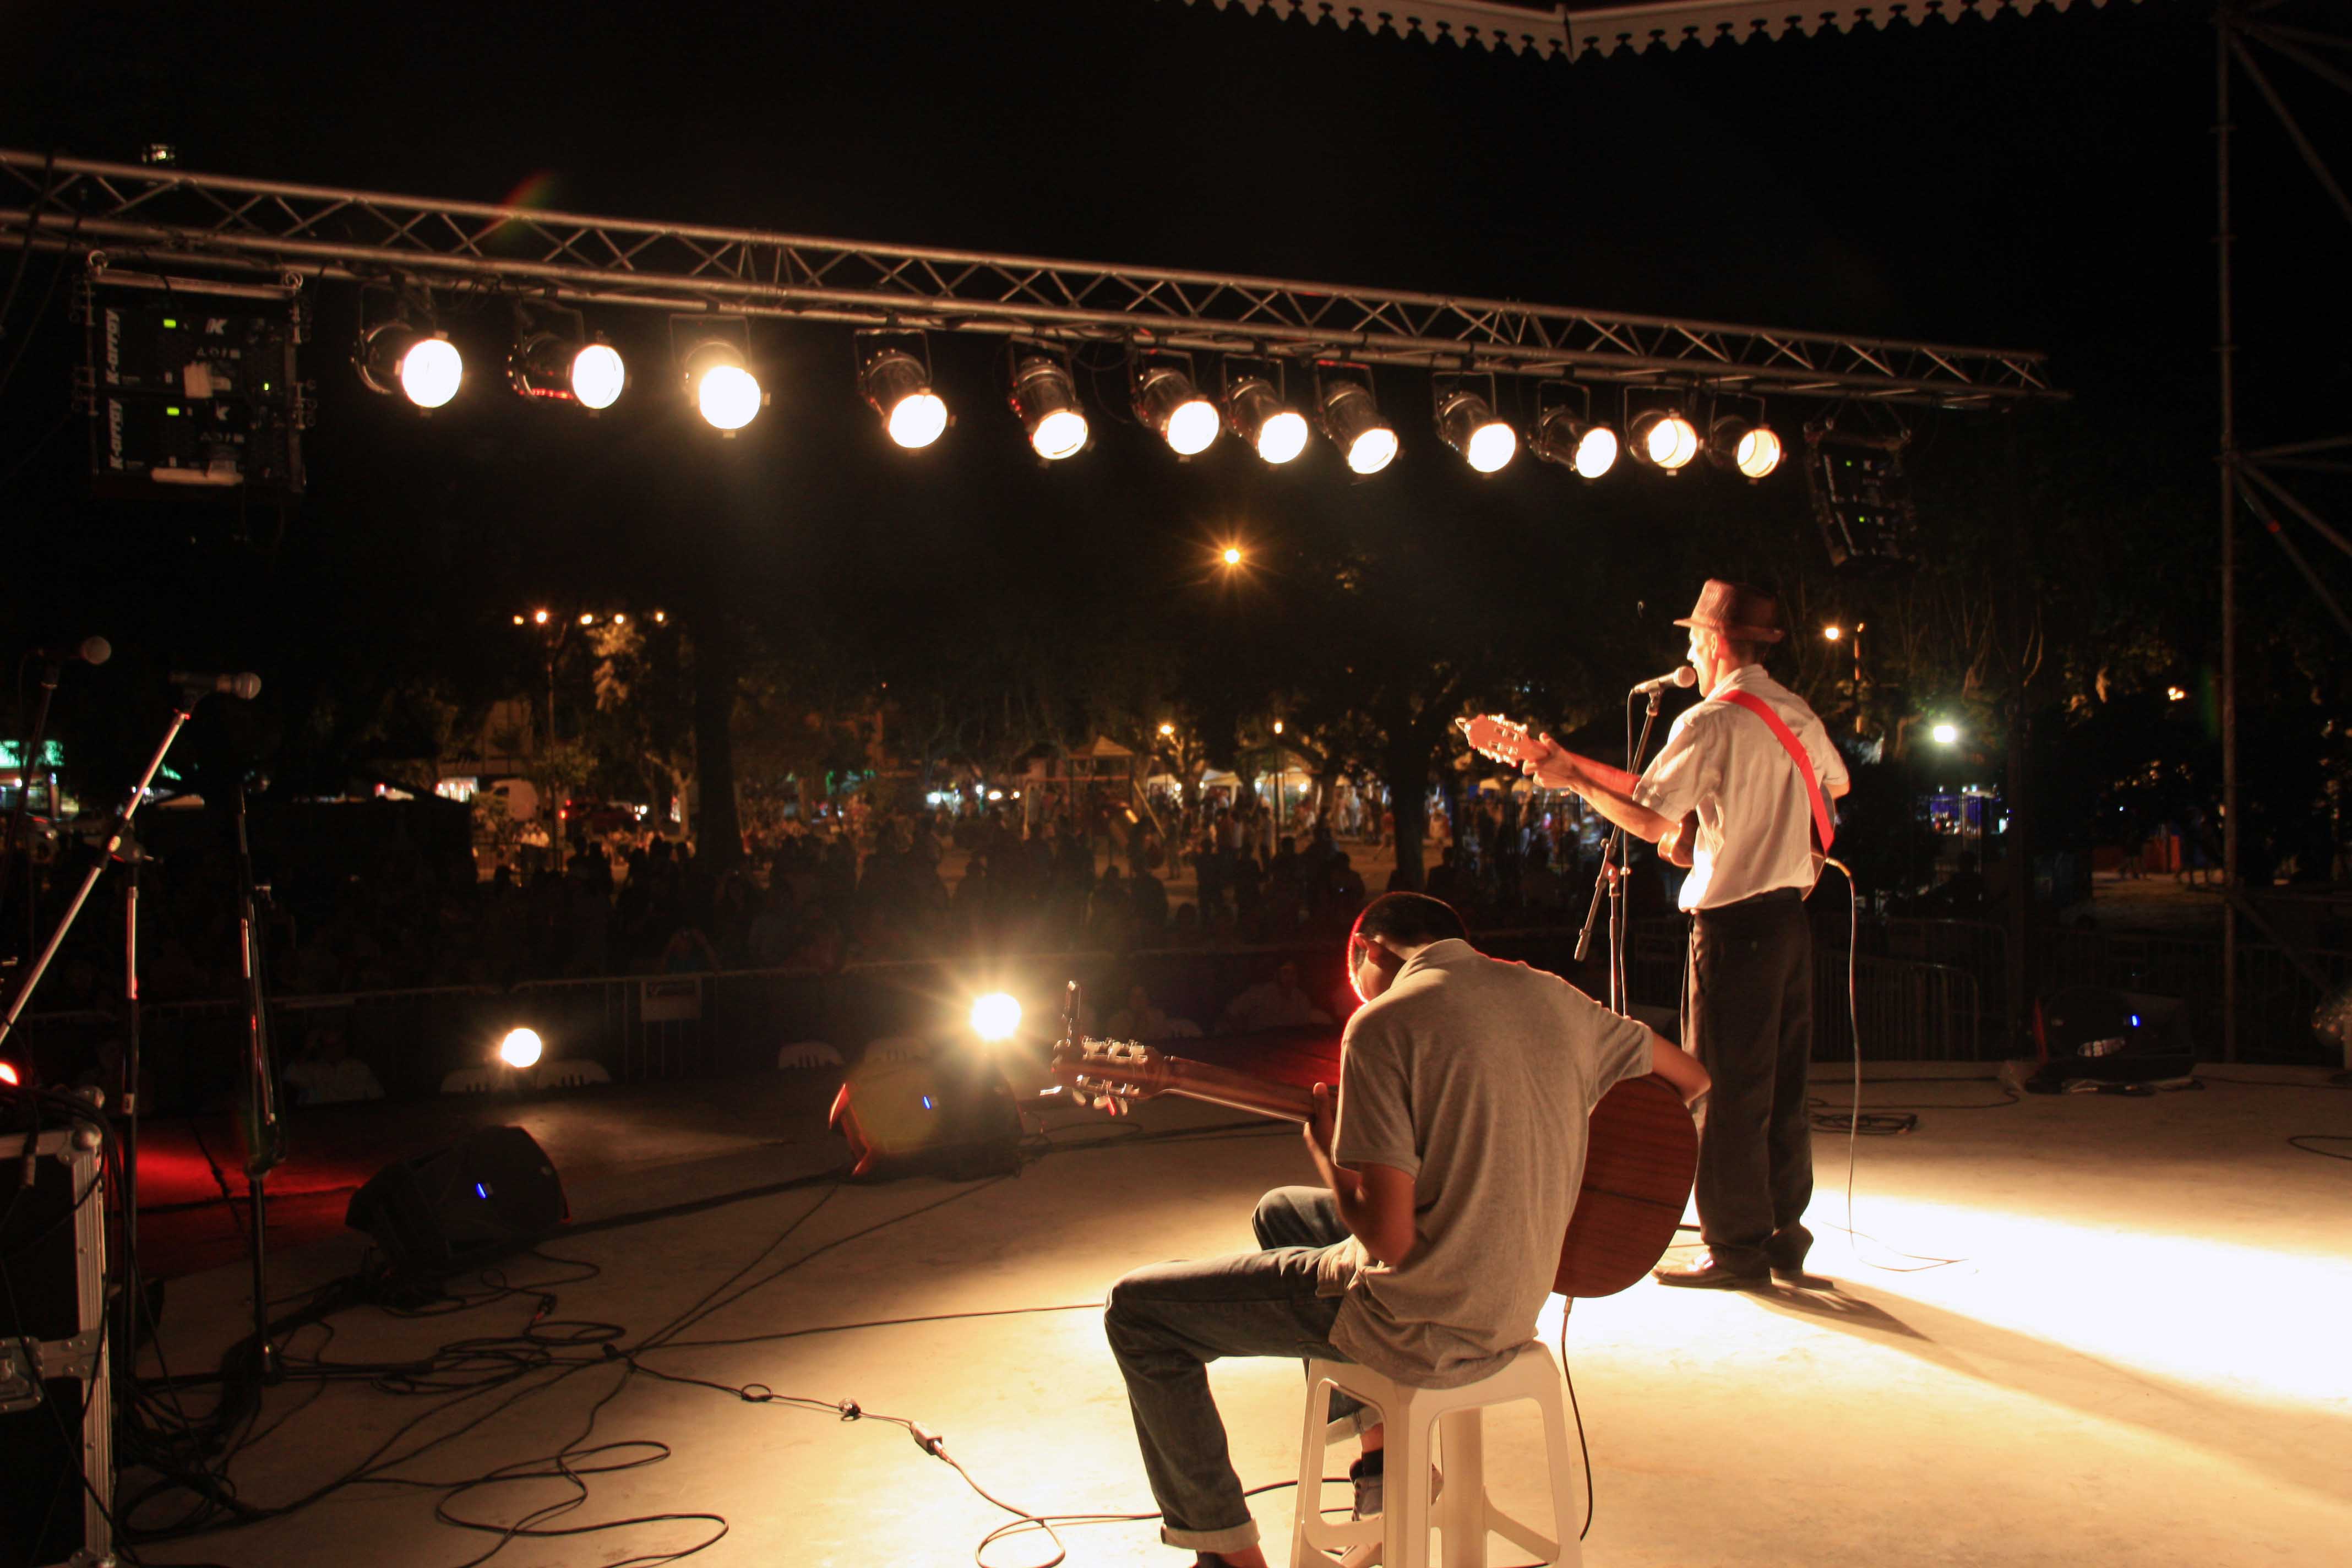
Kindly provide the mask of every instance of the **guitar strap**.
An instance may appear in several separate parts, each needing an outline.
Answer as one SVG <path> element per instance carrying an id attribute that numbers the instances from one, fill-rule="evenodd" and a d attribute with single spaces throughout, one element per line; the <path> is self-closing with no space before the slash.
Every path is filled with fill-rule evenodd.
<path id="1" fill-rule="evenodd" d="M 1807 797 L 1811 809 L 1816 842 L 1821 851 L 1825 855 L 1834 841 L 1834 823 L 1812 765 L 1801 742 L 1771 707 L 1749 691 L 1721 692 L 1722 700 L 1741 707 L 1762 720 L 1792 760 L 1807 787 Z"/>

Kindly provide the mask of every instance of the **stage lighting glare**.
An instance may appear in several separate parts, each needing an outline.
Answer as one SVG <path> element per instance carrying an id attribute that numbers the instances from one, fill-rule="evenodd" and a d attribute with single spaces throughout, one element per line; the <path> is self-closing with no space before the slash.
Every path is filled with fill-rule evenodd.
<path id="1" fill-rule="evenodd" d="M 1649 409 L 1634 418 L 1630 427 L 1634 452 L 1645 463 L 1668 473 L 1676 472 L 1690 463 L 1698 452 L 1698 438 L 1693 425 L 1678 412 Z"/>
<path id="2" fill-rule="evenodd" d="M 976 998 L 971 1006 L 970 1019 L 972 1029 L 982 1041 L 999 1043 L 1011 1039 L 1019 1028 L 1022 1017 L 1022 1009 L 1016 998 L 1003 993 L 993 993 Z"/>
<path id="3" fill-rule="evenodd" d="M 1958 741 L 1960 732 L 1958 726 L 1949 722 L 1937 722 L 1931 728 L 1931 738 L 1939 744 L 1951 745 Z"/>
<path id="4" fill-rule="evenodd" d="M 21 1079 L 17 1069 L 13 1063 L 0 1059 L 0 1083 L 12 1087 L 21 1087 Z"/>
<path id="5" fill-rule="evenodd" d="M 1277 466 L 1290 462 L 1303 452 L 1310 432 L 1305 416 L 1285 405 L 1272 384 L 1262 377 L 1250 377 L 1233 385 L 1225 395 L 1226 420 L 1235 435 L 1252 446 L 1263 461 Z"/>
<path id="6" fill-rule="evenodd" d="M 1735 465 L 1739 472 L 1750 479 L 1761 479 L 1776 470 L 1781 460 L 1784 450 L 1777 434 L 1766 427 L 1758 426 L 1743 437 L 1735 452 Z"/>
<path id="7" fill-rule="evenodd" d="M 1444 395 L 1437 408 L 1437 426 L 1442 438 L 1462 455 L 1478 472 L 1494 473 L 1507 465 L 1517 450 L 1517 435 L 1507 424 L 1496 418 L 1486 400 L 1473 393 L 1458 390 Z"/>
<path id="8" fill-rule="evenodd" d="M 544 626 L 550 619 L 550 612 L 545 609 L 541 609 L 534 612 L 533 618 L 534 623 Z"/>
<path id="9" fill-rule="evenodd" d="M 1032 355 L 1021 360 L 1014 369 L 1012 405 L 1022 420 L 1033 447 L 1045 460 L 1056 461 L 1074 456 L 1087 445 L 1089 430 L 1067 370 L 1057 361 L 1044 355 Z"/>
<path id="10" fill-rule="evenodd" d="M 506 1034 L 499 1043 L 498 1055 L 501 1062 L 509 1068 L 521 1069 L 532 1067 L 540 1061 L 543 1049 L 543 1041 L 536 1031 L 527 1027 L 518 1027 Z"/>
<path id="11" fill-rule="evenodd" d="M 1244 552 L 1237 547 L 1228 546 L 1221 552 L 1221 558 L 1224 565 L 1231 567 L 1237 567 L 1242 563 L 1244 558 Z"/>
<path id="12" fill-rule="evenodd" d="M 462 355 L 446 339 L 400 321 L 381 323 L 364 334 L 356 363 L 363 384 L 375 392 L 388 394 L 397 388 L 415 406 L 430 411 L 446 405 L 457 393 L 464 374 Z"/>
<path id="13" fill-rule="evenodd" d="M 1843 628 L 1835 624 L 1824 626 L 1822 634 L 1825 639 L 1834 642 L 1840 639 L 1843 636 Z"/>
<path id="14" fill-rule="evenodd" d="M 2186 689 L 2176 685 L 2167 687 L 2167 696 L 2168 700 L 2175 701 L 2180 701 L 2186 700 L 2188 693 Z"/>
<path id="15" fill-rule="evenodd" d="M 921 363 L 909 353 L 896 349 L 880 352 L 867 363 L 862 377 L 865 396 L 884 420 L 886 430 L 892 441 L 907 450 L 926 447 L 937 440 L 948 425 L 947 406 L 929 386 L 928 374 Z"/>
<path id="16" fill-rule="evenodd" d="M 1370 389 L 1360 381 L 1335 380 L 1323 394 L 1322 410 L 1327 435 L 1342 452 L 1351 471 L 1365 477 L 1381 471 L 1395 458 L 1400 446 L 1395 432 L 1381 415 Z"/>
<path id="17" fill-rule="evenodd" d="M 618 399 L 626 385 L 625 364 L 618 351 L 604 343 L 591 343 L 582 346 L 572 358 L 568 379 L 573 395 L 582 406 L 595 412 L 611 407 Z"/>
<path id="18" fill-rule="evenodd" d="M 1180 456 L 1193 456 L 1207 449 L 1216 439 L 1222 421 L 1214 405 L 1198 393 L 1188 375 L 1172 367 L 1159 365 L 1142 369 L 1137 384 L 1135 405 L 1137 418 L 1159 433 Z"/>

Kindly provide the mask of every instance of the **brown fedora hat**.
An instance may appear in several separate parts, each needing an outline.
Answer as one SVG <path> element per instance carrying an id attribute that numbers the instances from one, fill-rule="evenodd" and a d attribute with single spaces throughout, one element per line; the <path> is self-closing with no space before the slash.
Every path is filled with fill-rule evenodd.
<path id="1" fill-rule="evenodd" d="M 1711 578 L 1706 581 L 1689 616 L 1675 621 L 1677 626 L 1706 628 L 1735 641 L 1777 643 L 1785 636 L 1779 625 L 1779 603 L 1773 595 L 1751 585 Z"/>

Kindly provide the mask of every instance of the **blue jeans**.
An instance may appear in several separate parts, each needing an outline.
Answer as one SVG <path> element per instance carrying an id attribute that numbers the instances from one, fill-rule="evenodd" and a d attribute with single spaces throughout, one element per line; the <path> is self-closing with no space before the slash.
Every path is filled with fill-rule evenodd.
<path id="1" fill-rule="evenodd" d="M 1168 1263 L 1134 1270 L 1113 1285 L 1105 1313 L 1106 1333 L 1125 1380 L 1149 1482 L 1164 1517 L 1162 1542 L 1201 1552 L 1237 1552 L 1256 1543 L 1259 1534 L 1229 1457 L 1226 1435 L 1209 1387 L 1205 1363 L 1228 1354 L 1349 1360 L 1328 1340 L 1342 1298 L 1318 1295 L 1319 1251 L 1348 1237 L 1331 1193 L 1319 1187 L 1294 1186 L 1269 1191 L 1260 1201 L 1252 1220 L 1261 1249 L 1202 1261 Z M 1331 1419 L 1354 1418 L 1360 1430 L 1369 1424 L 1362 1404 L 1334 1393 Z"/>

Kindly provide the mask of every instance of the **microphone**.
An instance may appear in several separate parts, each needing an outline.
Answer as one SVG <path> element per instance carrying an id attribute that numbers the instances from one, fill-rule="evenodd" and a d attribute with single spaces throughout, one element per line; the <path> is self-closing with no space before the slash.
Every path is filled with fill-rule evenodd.
<path id="1" fill-rule="evenodd" d="M 111 656 L 111 645 L 103 637 L 92 637 L 70 648 L 36 648 L 33 653 L 46 663 L 61 664 L 79 661 L 96 666 L 105 664 Z"/>
<path id="2" fill-rule="evenodd" d="M 170 682 L 186 693 L 200 695 L 221 693 L 248 701 L 257 696 L 262 686 L 258 676 L 249 672 L 221 674 L 173 671 L 169 677 Z"/>
<path id="3" fill-rule="evenodd" d="M 1696 684 L 1698 675 L 1692 666 L 1685 664 L 1670 673 L 1638 683 L 1631 689 L 1632 693 L 1644 695 L 1655 693 L 1668 688 L 1688 688 Z"/>

